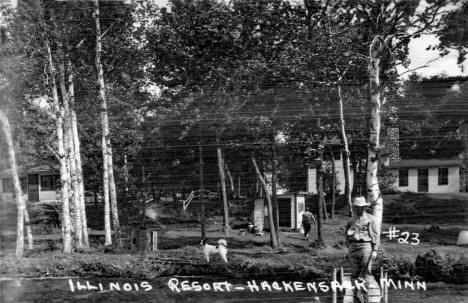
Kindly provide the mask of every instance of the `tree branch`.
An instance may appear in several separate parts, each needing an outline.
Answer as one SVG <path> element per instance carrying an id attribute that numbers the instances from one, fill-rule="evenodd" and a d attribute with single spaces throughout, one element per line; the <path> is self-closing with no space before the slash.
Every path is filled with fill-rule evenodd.
<path id="1" fill-rule="evenodd" d="M 75 48 L 78 49 L 80 48 L 86 39 L 87 38 L 83 38 L 76 46 Z"/>
<path id="2" fill-rule="evenodd" d="M 57 152 L 48 144 L 46 143 L 47 150 L 48 148 L 50 152 L 51 151 L 53 155 L 58 159 L 56 160 L 60 160 L 63 156 L 62 156 Z"/>
<path id="3" fill-rule="evenodd" d="M 416 70 L 421 69 L 428 67 L 429 67 L 429 63 L 439 60 L 441 58 L 436 58 L 432 59 L 428 61 L 423 65 L 406 71 L 402 73 L 397 75 L 399 77 L 405 74 Z"/>
<path id="4" fill-rule="evenodd" d="M 107 29 L 101 34 L 100 38 L 102 39 L 113 26 L 115 23 L 115 22 L 111 24 L 108 29 Z M 84 40 L 83 38 L 82 42 Z"/>

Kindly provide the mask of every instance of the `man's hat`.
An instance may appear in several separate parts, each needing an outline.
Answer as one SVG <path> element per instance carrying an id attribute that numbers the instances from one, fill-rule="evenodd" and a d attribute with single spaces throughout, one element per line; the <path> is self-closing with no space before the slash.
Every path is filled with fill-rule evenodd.
<path id="1" fill-rule="evenodd" d="M 355 199 L 354 197 L 353 205 L 355 206 L 362 207 L 366 206 L 370 206 L 370 204 L 366 201 L 365 197 L 356 197 Z"/>

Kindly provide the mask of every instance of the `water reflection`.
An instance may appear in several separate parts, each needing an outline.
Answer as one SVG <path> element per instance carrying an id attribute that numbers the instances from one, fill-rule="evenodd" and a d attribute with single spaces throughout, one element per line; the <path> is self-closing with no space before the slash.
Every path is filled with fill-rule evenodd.
<path id="1" fill-rule="evenodd" d="M 149 292 L 141 288 L 135 291 L 135 287 L 127 291 L 123 289 L 125 283 L 139 283 L 143 281 L 115 280 L 89 280 L 90 285 L 97 286 L 97 290 L 78 290 L 76 286 L 76 280 L 74 280 L 75 291 L 71 290 L 69 279 L 23 280 L 15 280 L 1 281 L 1 303 L 33 302 L 42 303 L 67 302 L 104 302 L 108 303 L 121 302 L 200 302 L 255 302 L 260 303 L 267 302 L 306 303 L 314 302 L 313 298 L 318 295 L 321 303 L 332 303 L 331 292 L 317 294 L 305 292 L 286 293 L 277 291 L 267 292 L 234 291 L 228 292 L 171 292 L 167 286 L 168 278 L 147 281 L 152 287 Z M 427 285 L 427 291 L 395 290 L 389 290 L 389 303 L 411 303 L 415 302 L 422 303 L 468 303 L 468 289 L 466 285 L 452 285 L 440 283 Z M 108 286 L 111 283 L 119 283 L 121 291 L 110 290 Z M 86 280 L 79 280 L 85 286 Z M 102 291 L 98 286 L 102 283 Z"/>

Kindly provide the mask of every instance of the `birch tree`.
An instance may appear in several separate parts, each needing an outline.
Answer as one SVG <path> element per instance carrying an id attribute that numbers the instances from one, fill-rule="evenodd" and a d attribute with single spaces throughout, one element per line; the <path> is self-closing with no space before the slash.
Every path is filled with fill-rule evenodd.
<path id="1" fill-rule="evenodd" d="M 49 83 L 52 95 L 53 104 L 55 115 L 57 152 L 55 153 L 59 161 L 60 165 L 61 194 L 62 212 L 62 226 L 63 248 L 63 253 L 72 253 L 72 248 L 71 223 L 69 201 L 69 190 L 67 162 L 65 151 L 64 140 L 64 117 L 65 113 L 63 108 L 59 101 L 58 92 L 56 81 L 56 73 L 54 61 L 53 59 L 49 40 L 47 36 L 47 32 L 44 32 L 44 42 L 47 54 Z M 44 21 L 42 23 L 45 31 L 46 30 Z"/>
<path id="2" fill-rule="evenodd" d="M 255 172 L 258 179 L 261 184 L 262 187 L 265 194 L 265 199 L 267 203 L 267 207 L 268 215 L 270 230 L 270 235 L 271 243 L 273 248 L 278 248 L 279 246 L 278 240 L 275 228 L 275 224 L 273 214 L 273 210 L 272 206 L 271 195 L 269 191 L 265 180 L 260 170 L 255 158 L 252 154 L 251 159 L 252 163 L 255 169 Z"/>
<path id="3" fill-rule="evenodd" d="M 342 88 L 340 83 L 338 86 L 339 111 L 339 121 L 340 133 L 342 141 L 343 147 L 343 151 L 342 155 L 343 159 L 343 166 L 345 181 L 345 194 L 348 204 L 349 212 L 349 216 L 353 216 L 352 202 L 351 195 L 351 179 L 350 158 L 350 154 L 348 142 L 346 134 L 345 125 L 343 106 Z"/>
<path id="4" fill-rule="evenodd" d="M 99 0 L 94 0 L 94 17 L 96 29 L 96 56 L 95 61 L 98 77 L 97 75 L 98 92 L 101 103 L 101 117 L 102 139 L 103 167 L 103 184 L 104 192 L 105 214 L 106 246 L 112 244 L 110 226 L 109 212 L 112 210 L 112 221 L 113 227 L 120 240 L 120 228 L 117 203 L 116 191 L 113 168 L 112 148 L 110 138 L 106 93 L 103 70 L 101 59 L 102 48 L 101 41 L 101 35 L 99 12 Z M 110 195 L 110 207 L 108 206 L 109 202 L 109 193 Z"/>
<path id="5" fill-rule="evenodd" d="M 15 154 L 14 147 L 11 130 L 8 118 L 4 112 L 0 110 L 0 121 L 4 135 L 8 150 L 9 160 L 10 164 L 13 183 L 15 201 L 17 206 L 17 229 L 16 246 L 15 255 L 22 258 L 24 251 L 24 228 L 25 222 L 27 225 L 27 231 L 29 247 L 31 249 L 33 249 L 33 240 L 32 236 L 31 227 L 29 224 L 29 217 L 27 214 L 26 204 L 24 200 L 22 195 L 22 191 L 18 174 Z"/>
<path id="6" fill-rule="evenodd" d="M 84 247 L 89 247 L 89 239 L 87 227 L 87 222 L 85 205 L 84 194 L 85 191 L 84 186 L 84 182 L 82 170 L 81 154 L 80 141 L 79 137 L 75 107 L 74 81 L 73 70 L 71 60 L 67 57 L 66 63 L 66 67 L 68 74 L 68 96 L 70 104 L 69 109 L 69 117 L 71 125 L 72 137 L 73 144 L 74 148 L 74 158 L 76 162 L 75 171 L 75 175 L 77 186 L 78 206 L 80 214 L 82 234 L 82 238 Z"/>
<path id="7" fill-rule="evenodd" d="M 29 215 L 27 209 L 26 202 L 23 198 L 17 168 L 18 165 L 16 160 L 17 154 L 15 151 L 12 132 L 10 125 L 10 121 L 7 116 L 8 112 L 13 113 L 18 113 L 16 106 L 16 102 L 13 102 L 14 89 L 12 87 L 16 80 L 14 71 L 18 65 L 16 49 L 7 34 L 12 21 L 13 13 L 7 4 L 0 4 L 2 11 L 0 18 L 0 87 L 0 105 L 2 109 L 0 112 L 0 124 L 3 131 L 10 165 L 12 176 L 15 202 L 18 210 L 17 223 L 17 239 L 16 256 L 22 256 L 24 249 L 24 226 L 26 226 L 26 231 L 29 249 L 33 250 L 33 238 Z M 9 111 L 10 107 L 13 110 Z M 21 120 L 17 119 L 18 123 Z"/>
<path id="8" fill-rule="evenodd" d="M 77 241 L 78 248 L 82 248 L 83 240 L 82 222 L 81 217 L 78 182 L 76 176 L 76 165 L 75 152 L 72 128 L 70 109 L 69 93 L 67 90 L 65 70 L 65 58 L 63 46 L 60 42 L 58 48 L 59 83 L 62 99 L 64 115 L 64 138 L 65 140 L 64 144 L 66 149 L 65 153 L 68 166 L 68 184 L 70 184 L 70 197 L 73 202 L 72 214 L 74 219 L 73 222 L 73 227 L 74 235 Z"/>
<path id="9" fill-rule="evenodd" d="M 395 69 L 396 64 L 408 65 L 408 45 L 412 38 L 417 38 L 424 34 L 436 33 L 442 27 L 444 11 L 448 5 L 457 1 L 439 0 L 429 2 L 404 0 L 370 1 L 357 0 L 345 5 L 353 5 L 354 9 L 352 16 L 361 29 L 365 30 L 369 34 L 368 55 L 369 90 L 371 111 L 366 177 L 368 201 L 372 204 L 374 216 L 380 227 L 382 221 L 383 207 L 383 201 L 378 181 L 377 173 L 381 146 L 380 141 L 381 119 L 382 108 L 385 103 L 385 87 L 382 83 L 382 78 L 389 82 L 397 76 Z"/>
<path id="10" fill-rule="evenodd" d="M 225 167 L 224 160 L 221 147 L 219 143 L 219 136 L 217 136 L 216 140 L 217 144 L 216 153 L 217 151 L 218 168 L 221 185 L 222 197 L 223 201 L 224 217 L 224 230 L 226 235 L 229 235 L 230 231 L 229 218 L 229 209 L 226 185 Z"/>

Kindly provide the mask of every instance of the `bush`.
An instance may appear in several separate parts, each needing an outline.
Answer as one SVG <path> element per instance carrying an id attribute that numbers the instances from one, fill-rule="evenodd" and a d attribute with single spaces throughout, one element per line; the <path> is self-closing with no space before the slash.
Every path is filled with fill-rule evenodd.
<path id="1" fill-rule="evenodd" d="M 397 179 L 394 175 L 390 173 L 388 168 L 382 165 L 379 165 L 378 171 L 378 175 L 379 187 L 382 193 L 385 194 L 397 193 L 396 183 Z"/>
<path id="2" fill-rule="evenodd" d="M 423 255 L 418 255 L 415 262 L 416 272 L 418 275 L 424 277 L 426 281 L 434 282 L 443 281 L 456 282 L 455 276 L 454 265 L 456 261 L 451 255 L 447 254 L 441 254 L 434 250 L 432 250 Z"/>

